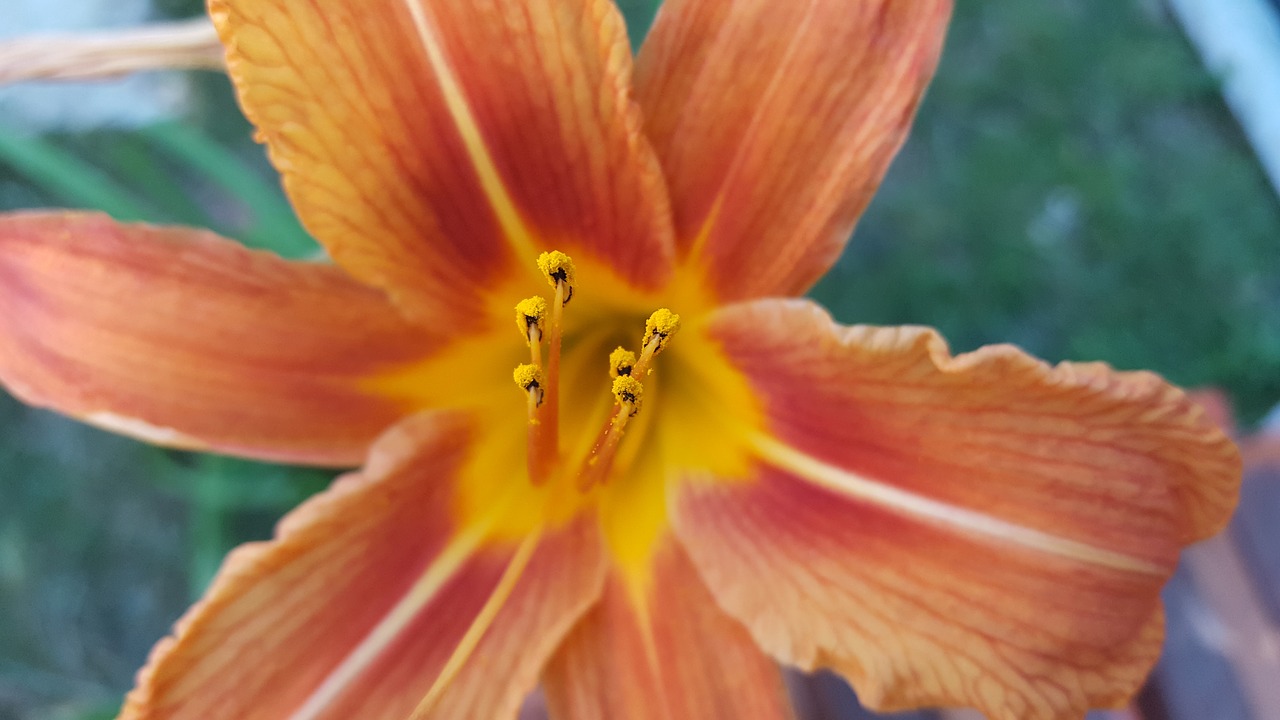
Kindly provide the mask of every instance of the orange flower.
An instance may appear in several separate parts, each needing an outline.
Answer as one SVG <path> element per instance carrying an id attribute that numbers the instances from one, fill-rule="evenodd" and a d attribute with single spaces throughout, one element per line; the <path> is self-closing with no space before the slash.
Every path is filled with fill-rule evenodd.
<path id="1" fill-rule="evenodd" d="M 540 681 L 554 718 L 782 718 L 790 714 L 776 662 L 843 673 L 872 708 L 962 704 L 1004 719 L 1069 718 L 1128 699 L 1157 657 L 1163 625 L 1158 594 L 1183 546 L 1220 529 L 1234 504 L 1240 465 L 1234 447 L 1181 392 L 1148 373 L 1117 372 L 1098 364 L 1049 366 L 1005 345 L 954 357 L 928 328 L 840 327 L 801 294 L 832 264 L 903 138 L 942 45 L 948 0 L 668 0 L 633 67 L 621 19 L 609 0 L 212 0 L 211 8 L 245 112 L 257 126 L 301 218 L 335 264 L 289 263 L 195 230 L 119 225 L 99 216 L 69 213 L 19 214 L 0 223 L 0 377 L 19 397 L 156 443 L 300 463 L 365 465 L 284 519 L 275 539 L 233 552 L 208 594 L 157 647 L 123 710 L 126 718 L 508 718 Z"/>

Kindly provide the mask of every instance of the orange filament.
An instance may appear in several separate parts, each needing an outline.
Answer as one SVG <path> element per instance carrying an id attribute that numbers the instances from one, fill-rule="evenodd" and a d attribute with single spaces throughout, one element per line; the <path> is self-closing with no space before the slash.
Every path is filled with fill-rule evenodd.
<path id="1" fill-rule="evenodd" d="M 629 375 L 617 375 L 614 380 L 612 389 L 617 404 L 608 422 L 599 435 L 579 474 L 578 483 L 579 490 L 585 492 L 597 484 L 605 481 L 616 457 L 617 451 L 628 423 L 639 411 L 643 397 L 643 384 Z"/>
<path id="2" fill-rule="evenodd" d="M 559 457 L 559 375 L 563 337 L 563 308 L 572 296 L 575 272 L 572 260 L 564 252 L 541 253 L 537 261 L 538 266 L 554 289 L 554 298 L 550 306 L 543 298 L 535 296 L 521 301 L 515 306 L 517 328 L 523 334 L 530 349 L 530 364 L 518 367 L 515 372 L 516 383 L 528 392 L 528 422 L 527 467 L 530 480 L 535 486 L 544 484 Z M 548 342 L 547 358 L 544 368 L 541 345 L 544 335 Z"/>
<path id="3" fill-rule="evenodd" d="M 614 378 L 612 390 L 617 404 L 607 424 L 600 432 L 579 473 L 578 488 L 584 492 L 607 479 L 624 432 L 630 419 L 639 412 L 643 393 L 643 380 L 648 375 L 653 358 L 664 349 L 670 338 L 678 331 L 680 317 L 664 307 L 651 315 L 647 322 L 643 348 L 639 358 L 622 347 L 610 354 L 610 373 Z"/>
<path id="4" fill-rule="evenodd" d="M 528 416 L 528 453 L 527 462 L 529 474 L 532 482 L 539 484 L 544 481 L 550 468 L 550 459 L 544 454 L 539 454 L 539 449 L 546 445 L 547 424 L 543 422 L 540 411 L 546 396 L 545 390 L 546 382 L 543 369 L 532 364 L 521 364 L 513 371 L 513 379 L 517 385 L 526 391 Z"/>
<path id="5" fill-rule="evenodd" d="M 546 406 L 543 412 L 546 429 L 536 437 L 530 436 L 530 476 L 535 485 L 545 482 L 547 470 L 559 456 L 559 374 L 563 336 L 563 309 L 572 297 L 576 271 L 572 260 L 564 253 L 553 251 L 540 254 L 537 265 L 554 289 L 554 297 L 550 309 L 550 317 L 547 328 L 548 346 L 546 369 Z M 536 475 L 533 471 L 535 467 L 540 470 Z"/>

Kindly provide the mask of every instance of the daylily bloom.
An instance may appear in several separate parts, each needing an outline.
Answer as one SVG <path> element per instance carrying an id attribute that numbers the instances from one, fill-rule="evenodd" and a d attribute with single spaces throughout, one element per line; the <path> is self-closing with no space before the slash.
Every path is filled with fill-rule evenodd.
<path id="1" fill-rule="evenodd" d="M 0 378 L 18 397 L 154 443 L 297 463 L 364 466 L 284 518 L 274 539 L 235 550 L 204 598 L 155 649 L 122 713 L 126 718 L 508 718 L 540 683 L 553 718 L 783 718 L 791 714 L 778 665 L 835 669 L 876 709 L 956 704 L 1008 720 L 1070 718 L 1127 700 L 1157 658 L 1163 630 L 1159 592 L 1185 545 L 1221 529 L 1234 504 L 1240 471 L 1236 449 L 1184 394 L 1150 373 L 1118 372 L 1098 363 L 1050 366 L 1006 345 L 954 356 L 932 329 L 841 326 L 801 295 L 832 264 L 900 144 L 940 53 L 949 0 L 667 0 L 634 63 L 620 15 L 608 0 L 211 0 L 232 80 L 306 228 L 327 248 L 333 263 L 288 262 L 197 230 L 131 225 L 80 212 L 15 214 L 0 223 Z"/>

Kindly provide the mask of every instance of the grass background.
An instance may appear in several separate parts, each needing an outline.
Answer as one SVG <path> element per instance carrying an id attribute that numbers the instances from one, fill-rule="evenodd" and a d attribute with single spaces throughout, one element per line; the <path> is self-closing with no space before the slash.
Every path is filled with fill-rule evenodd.
<path id="1" fill-rule="evenodd" d="M 1101 359 L 1120 367 L 1154 369 L 1181 385 L 1219 385 L 1231 395 L 1245 423 L 1255 421 L 1280 399 L 1280 206 L 1206 74 L 1159 2 L 1134 0 L 961 1 L 939 73 L 909 142 L 836 269 L 812 292 L 844 322 L 934 324 L 961 350 L 992 342 L 1012 341 L 1047 359 Z M 0 393 L 0 718 L 111 718 L 147 651 L 206 584 L 226 550 L 240 542 L 268 536 L 277 516 L 327 483 L 328 474 L 154 449 L 27 408 Z M 143 128 L 33 137 L 0 126 L 0 209 L 59 206 L 103 208 L 119 218 L 200 225 L 295 258 L 315 249 L 296 223 L 222 76 L 199 76 L 197 100 L 184 117 Z M 651 0 L 622 1 L 637 40 L 657 5 Z M 179 16 L 198 11 L 189 1 L 165 0 L 160 13 Z"/>

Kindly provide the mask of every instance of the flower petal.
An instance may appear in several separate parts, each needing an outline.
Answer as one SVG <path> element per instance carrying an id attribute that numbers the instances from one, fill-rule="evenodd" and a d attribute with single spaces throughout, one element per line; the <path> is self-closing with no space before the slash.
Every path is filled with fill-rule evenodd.
<path id="1" fill-rule="evenodd" d="M 299 0 L 211 0 L 211 14 L 228 50 L 228 67 L 247 115 L 256 124 L 304 224 L 352 274 L 385 288 L 416 313 L 432 313 L 443 307 L 474 313 L 477 295 L 517 268 L 531 273 L 536 252 L 554 248 L 607 261 L 623 279 L 640 286 L 656 286 L 670 269 L 671 243 L 664 184 L 630 99 L 630 50 L 621 18 L 609 0 L 481 0 L 384 0 L 317 3 Z"/>
<path id="2" fill-rule="evenodd" d="M 332 266 L 288 262 L 198 230 L 115 223 L 103 215 L 79 213 L 21 213 L 0 218 L 0 381 L 27 403 L 53 408 L 97 425 L 154 442 L 299 463 L 357 464 L 377 434 L 405 415 L 402 402 L 362 391 L 361 380 L 379 371 L 425 357 L 439 342 L 402 319 L 382 294 L 357 283 Z"/>
<path id="3" fill-rule="evenodd" d="M 790 718 L 791 712 L 778 666 L 760 651 L 741 624 L 725 615 L 715 604 L 682 548 L 668 536 L 657 551 L 647 587 L 638 589 L 620 572 L 613 573 L 600 603 L 583 618 L 548 665 L 543 680 L 552 717 L 562 720 L 618 719 L 715 720 Z"/>
<path id="4" fill-rule="evenodd" d="M 646 113 L 646 128 L 669 180 L 679 249 L 707 267 L 712 285 L 723 300 L 803 292 L 832 265 L 906 135 L 916 107 L 936 64 L 950 10 L 950 0 L 891 1 L 803 0 L 772 2 L 757 0 L 667 0 L 637 59 L 637 95 Z"/>
<path id="5" fill-rule="evenodd" d="M 1183 545 L 1220 529 L 1235 503 L 1240 461 L 1233 446 L 1185 395 L 1149 373 L 1119 373 L 1097 364 L 1048 366 L 1006 345 L 951 358 L 938 334 L 924 328 L 838 328 L 821 309 L 805 301 L 762 301 L 724 309 L 708 330 L 758 394 L 769 431 L 749 438 L 757 465 L 742 478 L 689 478 L 672 497 L 674 525 L 713 594 L 775 656 L 803 667 L 830 666 L 847 675 L 867 704 L 884 709 L 937 704 L 976 706 L 995 719 L 1077 718 L 1087 707 L 1120 704 L 1137 688 L 1159 652 L 1162 624 L 1158 595 Z"/>
<path id="6" fill-rule="evenodd" d="M 175 637 L 160 642 L 126 702 L 123 718 L 205 719 L 348 718 L 402 720 L 410 718 L 513 717 L 546 661 L 572 625 L 599 595 L 604 568 L 596 521 L 587 516 L 519 544 L 487 539 L 480 527 L 458 525 L 452 511 L 462 468 L 483 446 L 469 423 L 451 415 L 425 414 L 404 421 L 376 444 L 366 470 L 339 479 L 330 491 L 306 503 L 283 520 L 275 540 L 241 547 L 228 558 L 208 594 L 177 625 Z"/>

